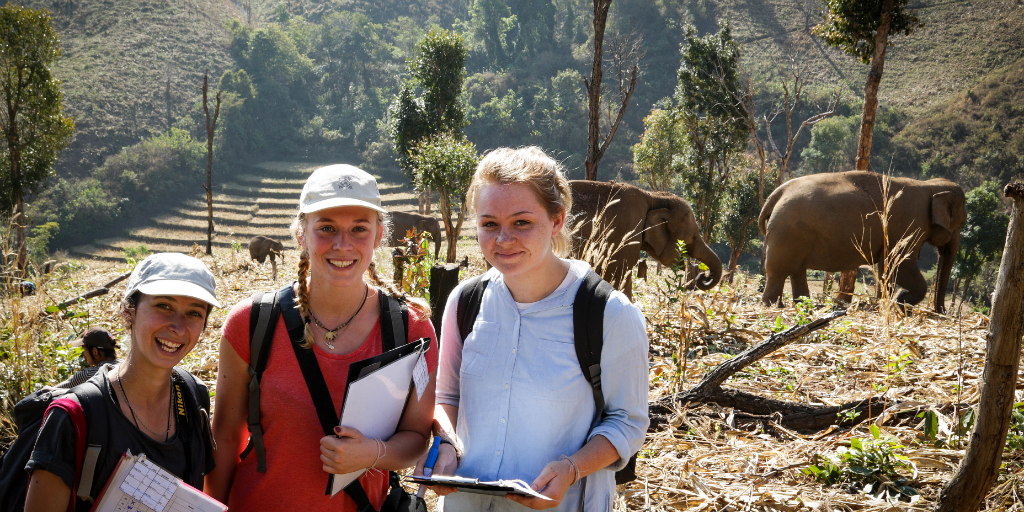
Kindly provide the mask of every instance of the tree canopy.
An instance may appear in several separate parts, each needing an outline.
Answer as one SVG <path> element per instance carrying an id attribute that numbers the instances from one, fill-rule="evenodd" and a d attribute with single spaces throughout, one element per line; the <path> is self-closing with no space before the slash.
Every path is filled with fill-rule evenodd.
<path id="1" fill-rule="evenodd" d="M 824 23 L 816 26 L 812 31 L 824 39 L 827 44 L 840 48 L 845 52 L 860 59 L 863 64 L 869 64 L 875 51 L 875 38 L 882 20 L 883 2 L 876 0 L 824 0 Z M 923 25 L 914 12 L 908 8 L 911 0 L 894 0 L 891 22 L 888 29 L 890 36 L 896 34 L 909 35 L 917 28 Z"/>

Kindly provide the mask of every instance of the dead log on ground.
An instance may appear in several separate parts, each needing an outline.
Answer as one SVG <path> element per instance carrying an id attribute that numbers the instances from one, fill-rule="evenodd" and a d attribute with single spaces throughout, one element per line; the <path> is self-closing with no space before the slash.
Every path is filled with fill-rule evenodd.
<path id="1" fill-rule="evenodd" d="M 664 422 L 664 417 L 675 412 L 682 404 L 713 403 L 747 413 L 752 420 L 760 418 L 777 422 L 785 428 L 806 431 L 818 431 L 833 425 L 851 426 L 878 414 L 884 409 L 884 397 L 874 397 L 837 406 L 818 406 L 773 399 L 722 387 L 723 383 L 738 372 L 782 347 L 828 325 L 831 321 L 845 315 L 847 311 L 836 311 L 805 325 L 795 326 L 781 333 L 774 334 L 768 339 L 713 368 L 699 383 L 687 391 L 668 396 L 650 404 L 653 428 Z"/>
<path id="2" fill-rule="evenodd" d="M 57 305 L 58 311 L 64 311 L 67 307 L 88 299 L 107 294 L 110 288 L 131 276 L 131 272 L 126 272 L 100 287 L 63 302 Z"/>
<path id="3" fill-rule="evenodd" d="M 969 510 L 977 510 L 1000 473 L 1001 460 L 1010 424 L 1016 386 L 1024 325 L 1024 213 L 1024 182 L 1008 184 L 1004 190 L 1005 195 L 1013 199 L 1010 221 L 993 299 L 982 384 L 976 427 L 971 437 L 969 448 L 956 473 L 942 490 L 934 510 L 938 512 Z"/>

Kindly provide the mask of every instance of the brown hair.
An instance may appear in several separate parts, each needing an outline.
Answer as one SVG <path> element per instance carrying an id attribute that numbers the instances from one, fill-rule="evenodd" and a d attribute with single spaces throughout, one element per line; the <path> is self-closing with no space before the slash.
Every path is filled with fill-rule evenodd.
<path id="1" fill-rule="evenodd" d="M 572 200 L 570 188 L 561 165 L 537 146 L 517 148 L 498 148 L 488 152 L 480 161 L 467 193 L 467 199 L 470 209 L 476 212 L 476 203 L 480 188 L 487 184 L 510 184 L 519 183 L 529 185 L 534 191 L 538 199 L 551 217 L 561 212 L 566 213 L 566 221 L 562 228 L 552 239 L 553 252 L 560 257 L 568 255 L 571 245 L 571 240 L 567 230 L 568 216 L 572 206 Z"/>
<path id="2" fill-rule="evenodd" d="M 299 260 L 297 266 L 297 274 L 298 290 L 296 294 L 296 303 L 301 315 L 305 322 L 305 331 L 304 342 L 300 345 L 304 348 L 311 348 L 314 343 L 314 337 L 311 325 L 307 278 L 309 274 L 310 264 L 308 250 L 302 247 L 299 238 L 304 235 L 306 214 L 297 213 L 290 226 L 291 235 L 301 249 Z M 425 301 L 407 296 L 392 283 L 383 279 L 376 269 L 376 265 L 371 263 L 367 271 L 369 283 L 377 286 L 384 292 L 405 301 L 409 307 L 415 310 L 420 318 L 426 319 L 430 317 L 430 307 Z M 388 240 L 391 234 L 391 216 L 377 212 L 378 223 L 384 227 L 381 242 Z"/>

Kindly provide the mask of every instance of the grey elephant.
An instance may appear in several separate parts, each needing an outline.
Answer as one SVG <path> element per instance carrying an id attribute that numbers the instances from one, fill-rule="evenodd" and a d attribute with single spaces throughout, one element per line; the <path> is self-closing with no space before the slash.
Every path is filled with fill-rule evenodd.
<path id="1" fill-rule="evenodd" d="M 269 255 L 272 267 L 272 279 L 276 281 L 277 275 L 276 256 L 280 256 L 283 262 L 284 257 L 283 255 L 284 247 L 282 242 L 263 236 L 258 235 L 253 237 L 249 242 L 249 251 L 251 259 L 255 260 L 262 265 Z"/>
<path id="2" fill-rule="evenodd" d="M 627 184 L 579 180 L 570 182 L 573 202 L 570 216 L 574 227 L 573 257 L 594 261 L 594 249 L 603 244 L 612 249 L 603 272 L 603 278 L 631 297 L 631 270 L 639 261 L 641 249 L 666 266 L 672 265 L 677 259 L 677 241 L 682 240 L 685 245 L 686 254 L 705 264 L 709 270 L 696 277 L 695 284 L 698 289 L 707 290 L 718 284 L 722 276 L 722 262 L 701 238 L 696 219 L 688 202 L 676 195 L 665 192 L 650 192 Z"/>
<path id="3" fill-rule="evenodd" d="M 435 251 L 434 258 L 437 259 L 439 252 L 441 240 L 441 231 L 439 221 L 435 218 L 429 215 L 422 215 L 417 213 L 401 212 L 390 212 L 392 224 L 392 235 L 388 245 L 392 247 L 403 245 L 399 242 L 405 237 L 407 232 L 414 229 L 418 232 L 425 232 L 430 234 L 435 245 Z"/>
<path id="4" fill-rule="evenodd" d="M 942 312 L 950 271 L 959 247 L 961 228 L 966 219 L 965 196 L 960 186 L 945 179 L 922 181 L 905 178 L 891 178 L 886 192 L 891 204 L 888 210 L 887 243 L 883 234 L 882 217 L 884 176 L 866 170 L 804 176 L 785 183 L 768 197 L 759 216 L 759 229 L 765 236 L 765 264 L 766 282 L 761 301 L 766 305 L 780 303 L 785 281 L 789 276 L 794 297 L 809 296 L 805 270 L 812 269 L 830 272 L 853 270 L 864 264 L 881 266 L 885 264 L 886 246 L 891 254 L 901 239 L 908 238 L 895 271 L 895 284 L 905 289 L 897 296 L 898 303 L 917 304 L 926 296 L 928 286 L 917 265 L 922 246 L 927 242 L 938 248 L 938 280 L 934 304 L 935 312 Z"/>

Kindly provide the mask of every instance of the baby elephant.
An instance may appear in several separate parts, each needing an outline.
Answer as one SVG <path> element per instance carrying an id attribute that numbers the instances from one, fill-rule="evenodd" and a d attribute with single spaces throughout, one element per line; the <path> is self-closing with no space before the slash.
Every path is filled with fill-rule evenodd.
<path id="1" fill-rule="evenodd" d="M 249 243 L 249 251 L 251 259 L 255 260 L 262 265 L 266 260 L 269 255 L 272 267 L 272 279 L 277 280 L 277 270 L 275 257 L 280 256 L 283 262 L 284 257 L 283 254 L 284 247 L 282 243 L 264 236 L 254 236 Z"/>

